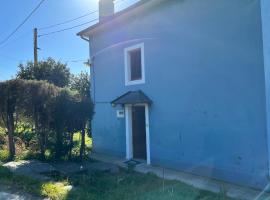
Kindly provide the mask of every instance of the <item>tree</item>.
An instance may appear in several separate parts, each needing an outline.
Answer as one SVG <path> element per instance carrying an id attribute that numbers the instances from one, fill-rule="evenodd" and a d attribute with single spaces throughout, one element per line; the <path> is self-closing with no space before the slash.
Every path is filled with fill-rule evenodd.
<path id="1" fill-rule="evenodd" d="M 71 89 L 74 90 L 78 91 L 78 92 L 82 97 L 86 97 L 90 98 L 90 75 L 86 72 L 81 72 L 79 75 L 75 76 L 72 77 L 71 82 Z"/>
<path id="2" fill-rule="evenodd" d="M 74 125 L 70 124 L 70 119 L 72 119 L 73 115 L 73 110 L 71 111 L 72 107 L 73 97 L 73 92 L 66 88 L 62 88 L 58 94 L 54 102 L 53 107 L 51 126 L 51 127 L 55 132 L 56 136 L 55 145 L 55 156 L 57 159 L 59 158 L 66 153 L 67 148 L 64 147 L 65 142 L 64 139 L 68 138 L 63 136 L 65 136 L 71 134 L 75 131 L 76 128 L 69 128 L 67 127 L 72 126 Z M 73 141 L 73 137 L 68 137 L 70 138 L 68 139 Z"/>
<path id="3" fill-rule="evenodd" d="M 33 119 L 35 126 L 35 131 L 38 136 L 39 144 L 40 149 L 41 159 L 45 159 L 46 141 L 46 137 L 47 137 L 46 133 L 50 128 L 50 123 L 53 118 L 52 116 L 53 112 L 53 105 L 56 98 L 60 90 L 61 89 L 52 84 L 50 84 L 45 81 L 27 81 L 25 92 L 25 96 L 23 108 L 24 108 L 24 114 L 29 117 Z"/>
<path id="4" fill-rule="evenodd" d="M 17 118 L 19 114 L 20 104 L 23 100 L 23 97 L 22 97 L 24 93 L 23 88 L 24 90 L 24 81 L 17 79 L 13 80 L 12 80 L 0 83 L 0 112 L 2 124 L 4 125 L 7 130 L 8 134 L 9 154 L 10 158 L 12 159 L 15 155 L 14 133 L 16 125 L 15 126 L 16 120 L 16 116 Z"/>
<path id="5" fill-rule="evenodd" d="M 19 68 L 19 70 L 17 74 L 17 78 L 28 80 L 45 80 L 59 87 L 64 87 L 69 85 L 71 76 L 70 71 L 66 64 L 60 63 L 58 60 L 58 62 L 51 58 L 46 59 L 48 60 L 38 62 L 37 66 L 36 64 L 35 66 L 33 62 L 29 62 L 25 64 L 27 65 L 20 64 L 18 68 Z"/>
<path id="6" fill-rule="evenodd" d="M 86 72 L 82 72 L 78 75 L 73 77 L 71 83 L 71 89 L 75 90 L 79 93 L 79 97 L 80 99 L 75 112 L 79 112 L 77 117 L 78 121 L 78 124 L 80 128 L 82 138 L 80 148 L 80 159 L 82 160 L 83 156 L 85 153 L 85 135 L 87 127 L 89 128 L 87 132 L 90 136 L 91 130 L 91 122 L 93 114 L 93 105 L 90 94 L 90 86 L 91 88 L 90 79 L 90 75 Z"/>
<path id="7" fill-rule="evenodd" d="M 79 119 L 79 123 L 81 126 L 81 135 L 82 137 L 80 149 L 80 158 L 82 161 L 84 154 L 85 156 L 85 132 L 87 124 L 92 120 L 93 112 L 93 104 L 90 98 L 86 97 L 82 97 L 81 100 L 78 105 Z"/>
<path id="8" fill-rule="evenodd" d="M 93 105 L 91 99 L 86 97 L 83 97 L 76 92 L 77 91 L 72 91 L 68 89 L 61 89 L 61 91 L 56 99 L 54 107 L 52 126 L 55 131 L 56 135 L 56 141 L 55 146 L 56 158 L 58 158 L 65 153 L 66 148 L 62 145 L 65 144 L 64 139 L 68 138 L 69 142 L 68 148 L 69 158 L 71 158 L 71 151 L 73 147 L 73 133 L 80 131 L 81 133 L 82 137 L 80 148 L 80 155 L 81 161 L 85 152 L 85 142 L 86 124 L 92 119 L 93 111 Z"/>

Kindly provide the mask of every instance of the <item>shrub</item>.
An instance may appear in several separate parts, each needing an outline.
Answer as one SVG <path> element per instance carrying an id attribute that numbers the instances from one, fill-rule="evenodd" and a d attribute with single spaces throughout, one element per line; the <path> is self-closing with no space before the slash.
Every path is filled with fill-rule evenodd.
<path id="1" fill-rule="evenodd" d="M 1 127 L 0 128 L 0 135 L 5 135 L 5 129 Z"/>
<path id="2" fill-rule="evenodd" d="M 6 134 L 4 129 L 0 127 L 0 146 L 4 144 L 5 144 L 5 139 L 6 141 L 5 137 L 6 139 Z"/>
<path id="3" fill-rule="evenodd" d="M 31 124 L 27 123 L 20 122 L 19 124 L 18 122 L 14 135 L 15 133 L 15 136 L 20 138 L 27 148 L 28 146 L 29 148 L 30 143 L 35 137 L 36 135 L 32 128 Z"/>
<path id="4" fill-rule="evenodd" d="M 61 200 L 66 198 L 68 192 L 63 184 L 61 183 L 56 184 L 52 183 L 46 183 L 42 185 L 42 187 L 41 191 L 42 195 L 48 197 L 53 200 Z"/>
<path id="5" fill-rule="evenodd" d="M 0 150 L 0 161 L 3 162 L 7 162 L 9 159 L 9 154 L 8 150 Z"/>

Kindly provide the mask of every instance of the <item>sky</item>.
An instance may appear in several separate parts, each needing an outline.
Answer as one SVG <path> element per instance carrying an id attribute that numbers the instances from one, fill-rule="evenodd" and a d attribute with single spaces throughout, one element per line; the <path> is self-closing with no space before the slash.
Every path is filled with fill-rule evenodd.
<path id="1" fill-rule="evenodd" d="M 29 20 L 6 43 L 0 46 L 0 81 L 7 80 L 15 76 L 20 63 L 25 63 L 30 60 L 33 61 L 33 28 L 40 28 L 63 22 L 83 15 L 98 10 L 98 0 L 45 0 L 45 1 Z M 88 71 L 89 69 L 82 63 L 88 59 L 88 43 L 75 35 L 80 31 L 90 26 L 92 24 L 88 24 L 83 26 L 70 30 L 59 33 L 41 37 L 38 38 L 38 46 L 40 49 L 38 53 L 39 61 L 50 57 L 67 64 L 72 73 L 76 74 L 82 71 Z M 0 13 L 0 42 L 4 40 L 25 18 L 41 0 L 1 0 Z M 98 18 L 98 12 L 82 18 L 74 22 L 48 29 L 38 31 L 38 34 L 44 34 L 82 24 Z M 117 0 L 116 11 L 124 9 L 139 0 Z M 93 24 L 98 22 L 96 20 Z"/>

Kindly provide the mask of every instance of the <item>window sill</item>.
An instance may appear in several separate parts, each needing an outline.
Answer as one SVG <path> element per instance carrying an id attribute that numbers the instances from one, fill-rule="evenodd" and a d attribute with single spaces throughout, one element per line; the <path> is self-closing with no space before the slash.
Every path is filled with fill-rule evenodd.
<path id="1" fill-rule="evenodd" d="M 137 80 L 133 81 L 128 81 L 124 84 L 127 86 L 136 85 L 141 84 L 145 84 L 145 80 Z"/>

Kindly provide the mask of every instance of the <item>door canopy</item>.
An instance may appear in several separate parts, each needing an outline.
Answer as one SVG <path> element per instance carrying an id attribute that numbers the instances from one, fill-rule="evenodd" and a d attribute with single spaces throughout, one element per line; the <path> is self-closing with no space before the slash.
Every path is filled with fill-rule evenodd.
<path id="1" fill-rule="evenodd" d="M 121 105 L 132 104 L 130 105 L 139 104 L 152 104 L 152 100 L 147 96 L 140 90 L 136 91 L 130 91 L 124 94 L 111 102 L 112 107 L 113 106 L 117 105 Z"/>

